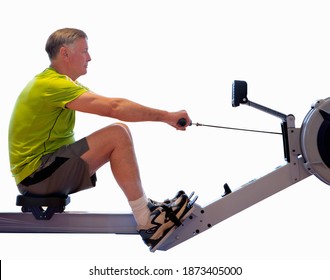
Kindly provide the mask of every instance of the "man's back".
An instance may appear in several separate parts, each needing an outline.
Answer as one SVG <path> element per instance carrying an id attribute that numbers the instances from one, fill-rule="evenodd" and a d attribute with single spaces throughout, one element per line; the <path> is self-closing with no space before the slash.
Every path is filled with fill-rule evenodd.
<path id="1" fill-rule="evenodd" d="M 9 127 L 9 153 L 12 173 L 18 183 L 37 169 L 40 164 L 40 158 L 44 155 L 53 152 L 63 145 L 69 144 L 74 142 L 74 134 L 73 130 L 75 122 L 75 111 L 66 108 L 65 105 L 87 91 L 88 89 L 74 82 L 66 76 L 58 74 L 54 69 L 48 68 L 31 80 L 21 93 L 16 102 Z"/>

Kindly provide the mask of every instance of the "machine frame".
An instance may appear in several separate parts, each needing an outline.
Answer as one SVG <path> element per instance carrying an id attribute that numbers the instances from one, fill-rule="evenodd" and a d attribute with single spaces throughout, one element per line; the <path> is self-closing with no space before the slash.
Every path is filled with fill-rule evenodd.
<path id="1" fill-rule="evenodd" d="M 247 95 L 247 83 L 243 81 L 233 81 L 232 106 L 236 107 L 242 104 L 247 105 L 272 115 L 281 119 L 284 155 L 285 160 L 283 164 L 264 176 L 252 180 L 232 191 L 228 185 L 224 185 L 224 195 L 208 205 L 202 206 L 195 203 L 193 212 L 166 240 L 157 250 L 167 250 L 209 229 L 228 218 L 314 174 L 325 183 L 329 184 L 330 180 L 329 166 L 327 166 L 323 159 L 329 157 L 328 150 L 321 147 L 330 136 L 330 124 L 328 128 L 326 117 L 319 117 L 330 113 L 330 99 L 320 100 L 313 104 L 311 109 L 305 118 L 301 128 L 296 128 L 294 116 L 281 113 L 248 100 Z M 51 217 L 38 219 L 30 210 L 25 213 L 0 213 L 0 232 L 5 233 L 104 233 L 127 234 L 137 234 L 135 221 L 132 214 L 108 214 L 85 212 L 76 212 L 52 213 Z"/>

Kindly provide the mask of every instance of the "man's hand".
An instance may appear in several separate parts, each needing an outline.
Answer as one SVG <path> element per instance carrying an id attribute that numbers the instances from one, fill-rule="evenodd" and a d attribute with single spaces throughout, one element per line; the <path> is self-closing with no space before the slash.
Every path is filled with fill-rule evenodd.
<path id="1" fill-rule="evenodd" d="M 181 110 L 181 111 L 169 113 L 169 121 L 166 121 L 168 124 L 172 126 L 178 130 L 186 130 L 186 129 L 191 123 L 192 122 L 188 114 L 185 110 Z"/>

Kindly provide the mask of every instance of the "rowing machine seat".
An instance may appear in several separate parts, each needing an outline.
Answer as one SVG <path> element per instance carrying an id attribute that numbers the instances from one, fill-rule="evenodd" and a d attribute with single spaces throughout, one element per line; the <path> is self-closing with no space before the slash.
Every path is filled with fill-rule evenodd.
<path id="1" fill-rule="evenodd" d="M 70 203 L 70 196 L 54 196 L 48 197 L 38 196 L 34 196 L 18 195 L 16 201 L 16 206 L 21 206 L 21 210 L 23 213 L 32 212 L 35 218 L 39 220 L 50 220 L 55 213 L 61 213 L 65 210 L 65 206 Z"/>

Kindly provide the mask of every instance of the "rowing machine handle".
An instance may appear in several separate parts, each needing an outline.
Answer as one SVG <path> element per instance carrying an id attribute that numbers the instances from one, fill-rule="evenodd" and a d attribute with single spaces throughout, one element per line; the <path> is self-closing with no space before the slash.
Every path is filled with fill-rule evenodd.
<path id="1" fill-rule="evenodd" d="M 184 118 L 182 118 L 178 120 L 177 124 L 182 127 L 186 126 L 187 122 L 188 121 Z M 191 125 L 192 125 L 192 123 L 188 124 Z"/>

